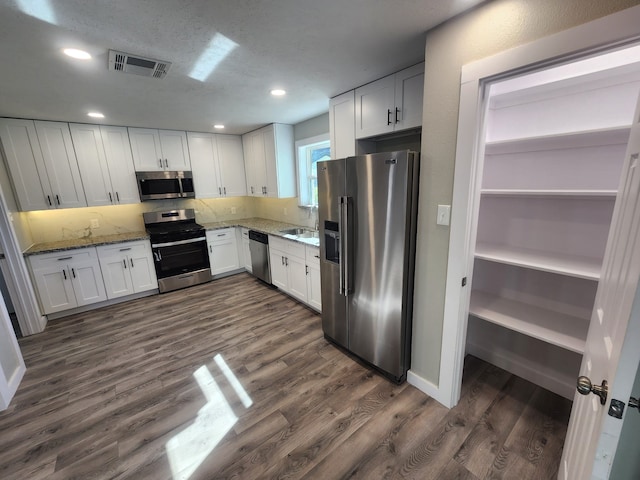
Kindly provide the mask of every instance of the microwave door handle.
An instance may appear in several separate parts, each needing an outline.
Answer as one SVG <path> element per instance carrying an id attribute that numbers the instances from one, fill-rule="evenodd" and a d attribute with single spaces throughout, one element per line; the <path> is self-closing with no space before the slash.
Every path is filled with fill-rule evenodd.
<path id="1" fill-rule="evenodd" d="M 181 197 L 185 197 L 182 181 L 183 180 L 182 178 L 178 178 L 178 181 L 180 193 L 179 196 Z"/>

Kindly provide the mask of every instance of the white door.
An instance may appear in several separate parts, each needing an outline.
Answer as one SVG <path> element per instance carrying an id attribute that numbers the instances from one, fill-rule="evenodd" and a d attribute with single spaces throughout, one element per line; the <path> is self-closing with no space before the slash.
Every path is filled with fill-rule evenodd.
<path id="1" fill-rule="evenodd" d="M 202 133 L 188 132 L 187 135 L 193 175 L 193 179 L 196 196 L 198 198 L 217 198 L 223 196 L 222 192 L 222 188 L 217 167 L 218 163 L 218 148 L 216 138 L 213 134 L 207 133 Z"/>
<path id="2" fill-rule="evenodd" d="M 42 303 L 43 313 L 48 314 L 66 310 L 77 306 L 76 300 L 71 279 L 71 273 L 69 268 L 65 265 L 56 266 L 58 265 L 34 269 L 33 275 L 41 303 Z"/>
<path id="3" fill-rule="evenodd" d="M 272 281 L 272 284 L 284 291 L 288 293 L 288 285 L 287 270 L 285 264 L 285 253 L 277 250 L 270 250 L 270 265 Z"/>
<path id="4" fill-rule="evenodd" d="M 400 130 L 418 127 L 422 124 L 422 115 L 424 84 L 424 64 L 419 64 L 397 73 L 395 81 L 395 95 L 394 130 Z"/>
<path id="5" fill-rule="evenodd" d="M 395 75 L 391 75 L 358 88 L 355 91 L 355 137 L 359 139 L 394 131 L 394 125 L 395 105 L 394 101 L 395 91 Z"/>
<path id="6" fill-rule="evenodd" d="M 133 246 L 131 251 L 128 256 L 128 259 L 134 292 L 140 292 L 158 288 L 157 279 L 150 244 L 147 242 L 146 244 Z"/>
<path id="7" fill-rule="evenodd" d="M 112 193 L 112 187 L 103 142 L 100 126 L 84 124 L 69 124 L 69 126 L 87 200 L 88 206 L 99 206 L 112 205 L 115 199 Z"/>
<path id="8" fill-rule="evenodd" d="M 127 264 L 127 260 L 126 256 L 117 253 L 113 254 L 106 253 L 100 255 L 100 263 L 105 285 L 106 292 L 109 299 L 117 298 L 123 296 L 128 295 L 133 293 L 133 288 Z"/>
<path id="9" fill-rule="evenodd" d="M 104 283 L 98 259 L 93 257 L 92 259 L 79 262 L 74 262 L 69 264 L 71 272 L 71 280 L 73 284 L 77 305 L 82 306 L 103 301 L 107 299 Z"/>
<path id="10" fill-rule="evenodd" d="M 329 112 L 330 126 L 330 137 L 331 159 L 337 159 L 355 155 L 355 93 L 353 89 L 350 91 L 330 99 L 330 108 Z"/>
<path id="11" fill-rule="evenodd" d="M 159 135 L 165 170 L 180 171 L 190 171 L 191 167 L 186 132 L 169 130 L 159 130 Z"/>
<path id="12" fill-rule="evenodd" d="M 0 294 L 0 411 L 5 410 L 8 406 L 16 391 L 25 372 L 25 365 L 11 323 L 4 301 Z"/>
<path id="13" fill-rule="evenodd" d="M 284 258 L 287 271 L 288 285 L 290 294 L 301 301 L 307 303 L 307 268 L 304 260 L 294 256 L 288 256 Z"/>
<path id="14" fill-rule="evenodd" d="M 603 380 L 607 382 L 609 391 L 605 403 L 601 404 L 599 397 L 594 394 L 580 395 L 576 393 L 561 462 L 559 478 L 565 480 L 596 478 L 607 479 L 613 459 L 622 422 L 607 415 L 612 397 L 627 403 L 640 357 L 637 346 L 640 342 L 638 331 L 640 308 L 638 304 L 638 286 L 640 275 L 640 103 L 633 124 L 603 263 L 601 278 L 598 287 L 580 374 L 590 379 L 593 384 L 600 385 Z"/>
<path id="15" fill-rule="evenodd" d="M 128 128 L 129 137 L 134 164 L 135 171 L 161 171 L 165 169 L 165 165 L 159 138 L 158 131 L 154 129 L 134 128 Z"/>
<path id="16" fill-rule="evenodd" d="M 110 177 L 113 190 L 114 203 L 119 204 L 128 204 L 140 202 L 133 160 L 128 134 L 126 127 L 106 126 L 100 126 L 101 133 Z"/>
<path id="17" fill-rule="evenodd" d="M 247 194 L 245 171 L 245 167 L 243 159 L 243 147 L 241 138 L 234 135 L 217 135 L 218 157 L 219 165 L 220 179 L 223 190 L 223 196 L 227 197 L 238 196 L 246 196 Z"/>
<path id="18" fill-rule="evenodd" d="M 310 264 L 308 265 L 307 284 L 307 288 L 308 304 L 320 312 L 322 308 L 321 297 L 321 279 L 320 268 L 316 265 Z"/>

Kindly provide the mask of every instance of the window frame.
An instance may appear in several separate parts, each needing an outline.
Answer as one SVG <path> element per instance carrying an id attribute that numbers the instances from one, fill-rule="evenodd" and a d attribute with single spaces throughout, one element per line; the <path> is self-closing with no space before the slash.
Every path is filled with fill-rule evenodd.
<path id="1" fill-rule="evenodd" d="M 313 208 L 317 208 L 317 204 L 312 203 L 312 194 L 309 187 L 309 183 L 311 176 L 309 171 L 310 167 L 309 160 L 309 150 L 313 147 L 320 145 L 325 148 L 322 144 L 326 144 L 326 148 L 330 148 L 330 135 L 328 133 L 297 140 L 295 144 L 296 171 L 298 191 L 298 204 L 300 207 Z"/>

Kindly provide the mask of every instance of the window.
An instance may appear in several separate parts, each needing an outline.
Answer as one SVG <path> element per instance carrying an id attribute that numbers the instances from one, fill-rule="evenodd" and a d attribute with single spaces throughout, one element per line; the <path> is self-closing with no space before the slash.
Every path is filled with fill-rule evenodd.
<path id="1" fill-rule="evenodd" d="M 299 206 L 318 206 L 317 161 L 330 160 L 330 149 L 329 134 L 318 136 L 301 140 L 296 142 L 296 148 L 298 172 L 299 202 Z"/>

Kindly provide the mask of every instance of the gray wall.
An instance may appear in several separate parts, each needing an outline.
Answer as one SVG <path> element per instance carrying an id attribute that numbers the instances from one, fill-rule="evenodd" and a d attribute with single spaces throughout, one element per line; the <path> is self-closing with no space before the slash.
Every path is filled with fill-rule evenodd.
<path id="1" fill-rule="evenodd" d="M 327 113 L 312 118 L 298 124 L 294 125 L 294 142 L 302 139 L 314 137 L 323 134 L 329 134 L 329 114 Z"/>
<path id="2" fill-rule="evenodd" d="M 451 204 L 456 146 L 460 80 L 461 67 L 468 63 L 638 4 L 637 0 L 495 0 L 486 3 L 427 32 L 425 56 L 425 89 L 424 93 L 421 174 L 413 333 L 412 370 L 418 375 L 435 384 L 439 383 L 439 377 L 449 232 L 448 227 L 436 226 L 437 204 Z"/>

